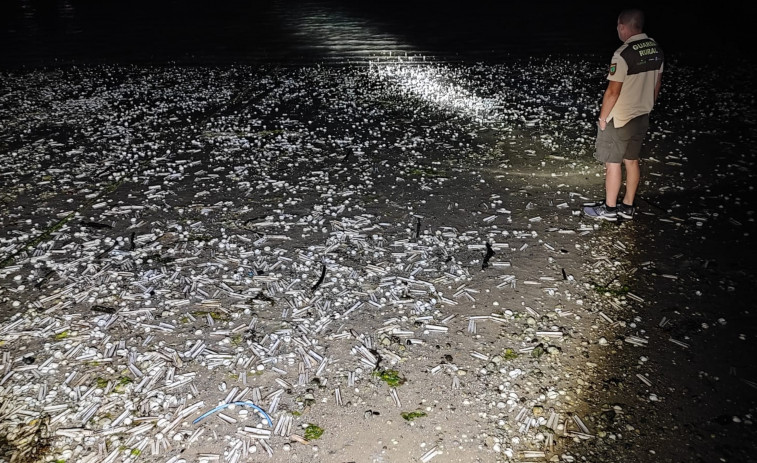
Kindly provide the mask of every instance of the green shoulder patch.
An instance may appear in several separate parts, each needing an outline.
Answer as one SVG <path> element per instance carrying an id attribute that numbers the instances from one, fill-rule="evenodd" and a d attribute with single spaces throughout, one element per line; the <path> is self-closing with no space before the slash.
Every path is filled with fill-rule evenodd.
<path id="1" fill-rule="evenodd" d="M 617 69 L 617 63 L 612 63 L 610 67 L 610 75 L 614 75 Z"/>

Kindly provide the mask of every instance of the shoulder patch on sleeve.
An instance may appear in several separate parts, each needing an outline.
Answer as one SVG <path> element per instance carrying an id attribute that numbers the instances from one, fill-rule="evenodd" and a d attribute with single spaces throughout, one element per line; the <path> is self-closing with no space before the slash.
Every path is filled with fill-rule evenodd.
<path id="1" fill-rule="evenodd" d="M 612 63 L 610 66 L 610 71 L 609 69 L 610 75 L 614 75 L 616 73 L 617 67 L 617 63 Z"/>

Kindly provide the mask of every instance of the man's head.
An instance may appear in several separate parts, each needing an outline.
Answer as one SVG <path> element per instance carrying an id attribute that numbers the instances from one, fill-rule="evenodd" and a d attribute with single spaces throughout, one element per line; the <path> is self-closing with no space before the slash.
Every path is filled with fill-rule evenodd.
<path id="1" fill-rule="evenodd" d="M 625 42 L 629 37 L 643 32 L 644 24 L 644 13 L 638 9 L 627 9 L 622 11 L 618 17 L 617 26 L 618 36 L 620 40 Z"/>

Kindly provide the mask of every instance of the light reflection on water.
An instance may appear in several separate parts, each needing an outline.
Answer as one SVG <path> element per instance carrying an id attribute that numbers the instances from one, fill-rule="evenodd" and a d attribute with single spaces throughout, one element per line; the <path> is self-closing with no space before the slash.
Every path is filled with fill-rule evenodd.
<path id="1" fill-rule="evenodd" d="M 556 44 L 566 44 L 569 40 L 557 34 L 552 26 L 560 10 L 540 11 L 538 23 L 527 23 L 518 19 L 533 17 L 522 6 L 519 12 L 509 9 L 486 10 L 463 7 L 445 10 L 412 9 L 391 1 L 385 8 L 332 0 L 271 0 L 267 2 L 187 0 L 113 2 L 88 0 L 61 0 L 54 2 L 27 0 L 2 0 L 0 8 L 0 64 L 43 64 L 48 62 L 186 62 L 192 63 L 250 62 L 353 61 L 379 56 L 428 56 L 442 61 L 498 56 L 516 51 L 522 53 L 544 50 Z"/>
<path id="2" fill-rule="evenodd" d="M 410 44 L 404 43 L 397 37 L 383 31 L 379 24 L 366 18 L 353 17 L 344 12 L 317 2 L 305 2 L 296 9 L 278 12 L 285 28 L 298 43 L 298 47 L 308 56 L 316 56 L 339 60 L 353 58 L 357 59 L 380 55 L 403 53 L 417 53 Z"/>
<path id="3" fill-rule="evenodd" d="M 512 56 L 571 54 L 596 54 L 609 57 L 619 44 L 615 27 L 618 6 L 607 2 L 586 4 L 554 0 L 530 0 L 526 2 L 497 2 L 469 0 L 465 2 L 440 2 L 433 0 L 383 0 L 379 3 L 347 0 L 0 0 L 0 65 L 94 62 L 146 63 L 179 62 L 196 64 L 273 62 L 294 63 L 305 61 L 355 61 L 383 55 L 420 55 L 443 61 L 497 61 Z M 699 15 L 659 3 L 647 7 L 651 35 L 661 43 L 670 57 L 678 53 L 694 53 L 695 57 L 708 49 L 725 56 L 747 45 L 748 27 L 739 26 L 750 16 L 741 13 L 737 7 L 717 9 L 706 16 L 711 37 L 704 43 L 690 40 L 688 22 L 680 16 L 695 21 Z"/>

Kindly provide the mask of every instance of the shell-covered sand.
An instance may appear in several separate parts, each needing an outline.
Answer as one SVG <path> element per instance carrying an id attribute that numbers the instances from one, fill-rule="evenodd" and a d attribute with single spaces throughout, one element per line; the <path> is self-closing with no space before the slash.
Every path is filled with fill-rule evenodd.
<path id="1" fill-rule="evenodd" d="M 386 58 L 367 65 L 227 66 L 74 66 L 6 71 L 0 73 L 0 397 L 0 444 L 6 461 L 126 462 L 277 461 L 307 462 L 686 461 L 750 461 L 757 374 L 750 352 L 755 349 L 753 236 L 754 90 L 742 85 L 749 68 L 701 68 L 674 62 L 666 67 L 665 82 L 644 149 L 638 210 L 634 221 L 598 223 L 580 214 L 581 204 L 603 197 L 603 170 L 592 156 L 596 117 L 604 84 L 604 61 L 574 56 L 524 59 L 501 64 L 449 64 Z"/>

